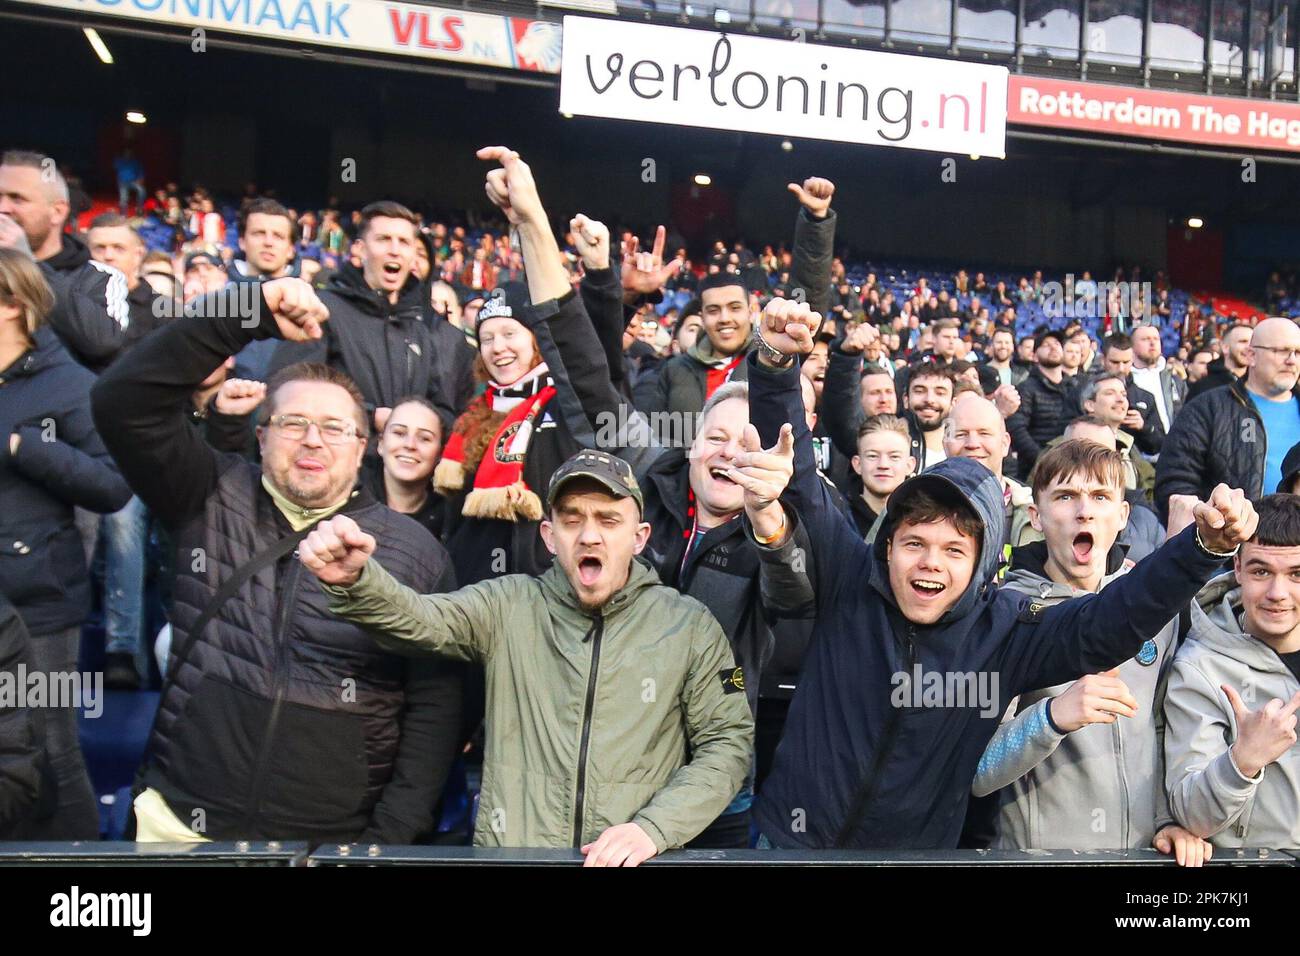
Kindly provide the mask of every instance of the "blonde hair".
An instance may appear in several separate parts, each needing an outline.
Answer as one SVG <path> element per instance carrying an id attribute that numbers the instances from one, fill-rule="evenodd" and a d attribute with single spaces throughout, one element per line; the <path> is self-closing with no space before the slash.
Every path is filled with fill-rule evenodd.
<path id="1" fill-rule="evenodd" d="M 33 339 L 37 331 L 45 322 L 55 303 L 54 295 L 36 263 L 28 254 L 12 249 L 0 248 L 0 303 L 18 306 L 23 314 L 24 332 L 29 340 Z"/>

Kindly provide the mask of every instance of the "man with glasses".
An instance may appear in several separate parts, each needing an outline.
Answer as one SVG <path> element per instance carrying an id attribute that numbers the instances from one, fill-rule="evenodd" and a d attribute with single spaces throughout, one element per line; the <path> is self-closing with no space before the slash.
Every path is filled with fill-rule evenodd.
<path id="1" fill-rule="evenodd" d="M 1157 464 L 1155 500 L 1165 521 L 1170 494 L 1203 495 L 1220 481 L 1242 488 L 1253 502 L 1277 487 L 1282 477 L 1282 463 L 1288 451 L 1300 442 L 1300 402 L 1295 391 L 1300 374 L 1300 326 L 1288 318 L 1269 318 L 1255 328 L 1247 355 L 1247 375 L 1226 386 L 1203 393 L 1187 404 L 1176 417 Z"/>
<path id="2" fill-rule="evenodd" d="M 96 426 L 135 493 L 167 527 L 177 547 L 171 648 L 164 691 L 135 791 L 136 836 L 140 841 L 257 840 L 412 843 L 432 829 L 432 812 L 455 749 L 459 731 L 459 677 L 434 659 L 409 660 L 382 651 L 367 629 L 335 619 L 317 582 L 294 559 L 295 546 L 320 520 L 345 514 L 380 541 L 378 553 L 396 579 L 421 592 L 449 591 L 455 585 L 447 553 L 416 521 L 388 509 L 357 484 L 370 419 L 358 388 L 345 374 L 322 364 L 299 364 L 284 369 L 269 382 L 258 433 L 261 465 L 212 449 L 188 420 L 190 397 L 199 382 L 249 342 L 274 337 L 295 341 L 319 340 L 328 313 L 305 281 L 283 277 L 261 283 L 252 316 L 234 286 L 210 294 L 181 317 L 142 342 L 101 377 L 91 396 Z"/>

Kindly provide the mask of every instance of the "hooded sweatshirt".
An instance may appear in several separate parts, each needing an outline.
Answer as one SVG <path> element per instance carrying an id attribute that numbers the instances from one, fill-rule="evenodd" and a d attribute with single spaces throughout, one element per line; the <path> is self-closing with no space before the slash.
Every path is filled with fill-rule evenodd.
<path id="1" fill-rule="evenodd" d="M 977 765 L 1012 697 L 1105 670 L 1130 658 L 1185 605 L 1222 562 L 1201 550 L 1190 527 L 1104 591 L 1048 606 L 1025 595 L 995 588 L 1005 517 L 1002 486 L 985 466 L 965 458 L 949 459 L 904 484 L 891 497 L 882 534 L 871 547 L 861 541 L 855 526 L 835 510 L 816 475 L 810 435 L 803 421 L 797 369 L 771 370 L 750 359 L 750 415 L 766 448 L 776 442 L 782 423 L 793 423 L 795 472 L 782 500 L 804 523 L 812 546 L 801 565 L 813 584 L 818 619 L 782 740 L 756 806 L 757 823 L 773 845 L 789 848 L 954 848 L 958 842 Z M 985 526 L 969 585 L 936 623 L 919 626 L 903 617 L 890 584 L 888 554 L 897 509 L 918 486 L 965 504 Z"/>
<path id="2" fill-rule="evenodd" d="M 1191 632 L 1174 659 L 1165 701 L 1166 783 L 1173 815 L 1185 828 L 1220 847 L 1300 848 L 1300 746 L 1293 746 L 1251 780 L 1240 773 L 1229 751 L 1238 736 L 1235 714 L 1220 685 L 1232 685 L 1248 708 L 1256 711 L 1275 698 L 1287 702 L 1300 688 L 1300 683 L 1269 645 L 1243 631 L 1241 590 L 1232 571 L 1215 578 L 1199 593 L 1192 607 Z"/>
<path id="3" fill-rule="evenodd" d="M 984 753 L 972 791 L 978 797 L 1001 789 L 994 848 L 1098 849 L 1117 850 L 1149 846 L 1156 832 L 1170 821 L 1163 782 L 1163 687 L 1177 636 L 1177 622 L 1173 619 L 1132 658 L 1119 665 L 1119 675 L 1140 705 L 1136 717 L 1118 719 L 1113 724 L 1094 723 L 1064 735 L 1048 718 L 1048 702 L 1069 690 L 1071 682 L 1019 695 L 1016 717 L 1004 722 Z M 1046 542 L 1037 542 L 1017 549 L 1003 587 L 1054 605 L 1089 592 L 1050 580 L 1045 571 Z M 1125 545 L 1112 546 L 1100 591 L 1134 566 L 1125 559 Z"/>

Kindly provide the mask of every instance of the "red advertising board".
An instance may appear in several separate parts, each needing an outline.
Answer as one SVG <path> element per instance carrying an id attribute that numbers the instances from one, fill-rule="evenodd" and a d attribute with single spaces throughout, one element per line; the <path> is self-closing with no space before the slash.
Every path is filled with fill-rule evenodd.
<path id="1" fill-rule="evenodd" d="M 1010 76 L 1007 123 L 1140 138 L 1165 140 L 1208 146 L 1300 152 L 1300 104 L 1194 94 L 1019 75 Z"/>

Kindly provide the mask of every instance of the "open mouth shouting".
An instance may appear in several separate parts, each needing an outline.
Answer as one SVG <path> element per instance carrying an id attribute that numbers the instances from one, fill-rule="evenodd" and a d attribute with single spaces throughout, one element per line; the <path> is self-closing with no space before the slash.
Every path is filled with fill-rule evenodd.
<path id="1" fill-rule="evenodd" d="M 402 264 L 397 261 L 387 261 L 382 264 L 381 271 L 384 278 L 389 284 L 394 284 L 400 279 L 402 271 Z"/>
<path id="2" fill-rule="evenodd" d="M 577 572 L 580 583 L 585 587 L 589 588 L 594 587 L 599 580 L 603 571 L 604 563 L 602 559 L 593 555 L 588 555 L 579 559 L 577 566 Z"/>
<path id="3" fill-rule="evenodd" d="M 718 482 L 729 486 L 736 487 L 737 483 L 729 476 L 727 468 L 716 466 L 709 469 L 709 474 L 712 479 Z"/>
<path id="4" fill-rule="evenodd" d="M 1094 544 L 1093 535 L 1089 532 L 1080 532 L 1075 537 L 1072 543 L 1072 552 L 1075 562 L 1081 565 L 1088 564 L 1091 560 Z"/>
<path id="5" fill-rule="evenodd" d="M 909 582 L 914 595 L 923 600 L 932 600 L 945 592 L 947 586 L 940 582 L 924 579 L 914 579 Z"/>

